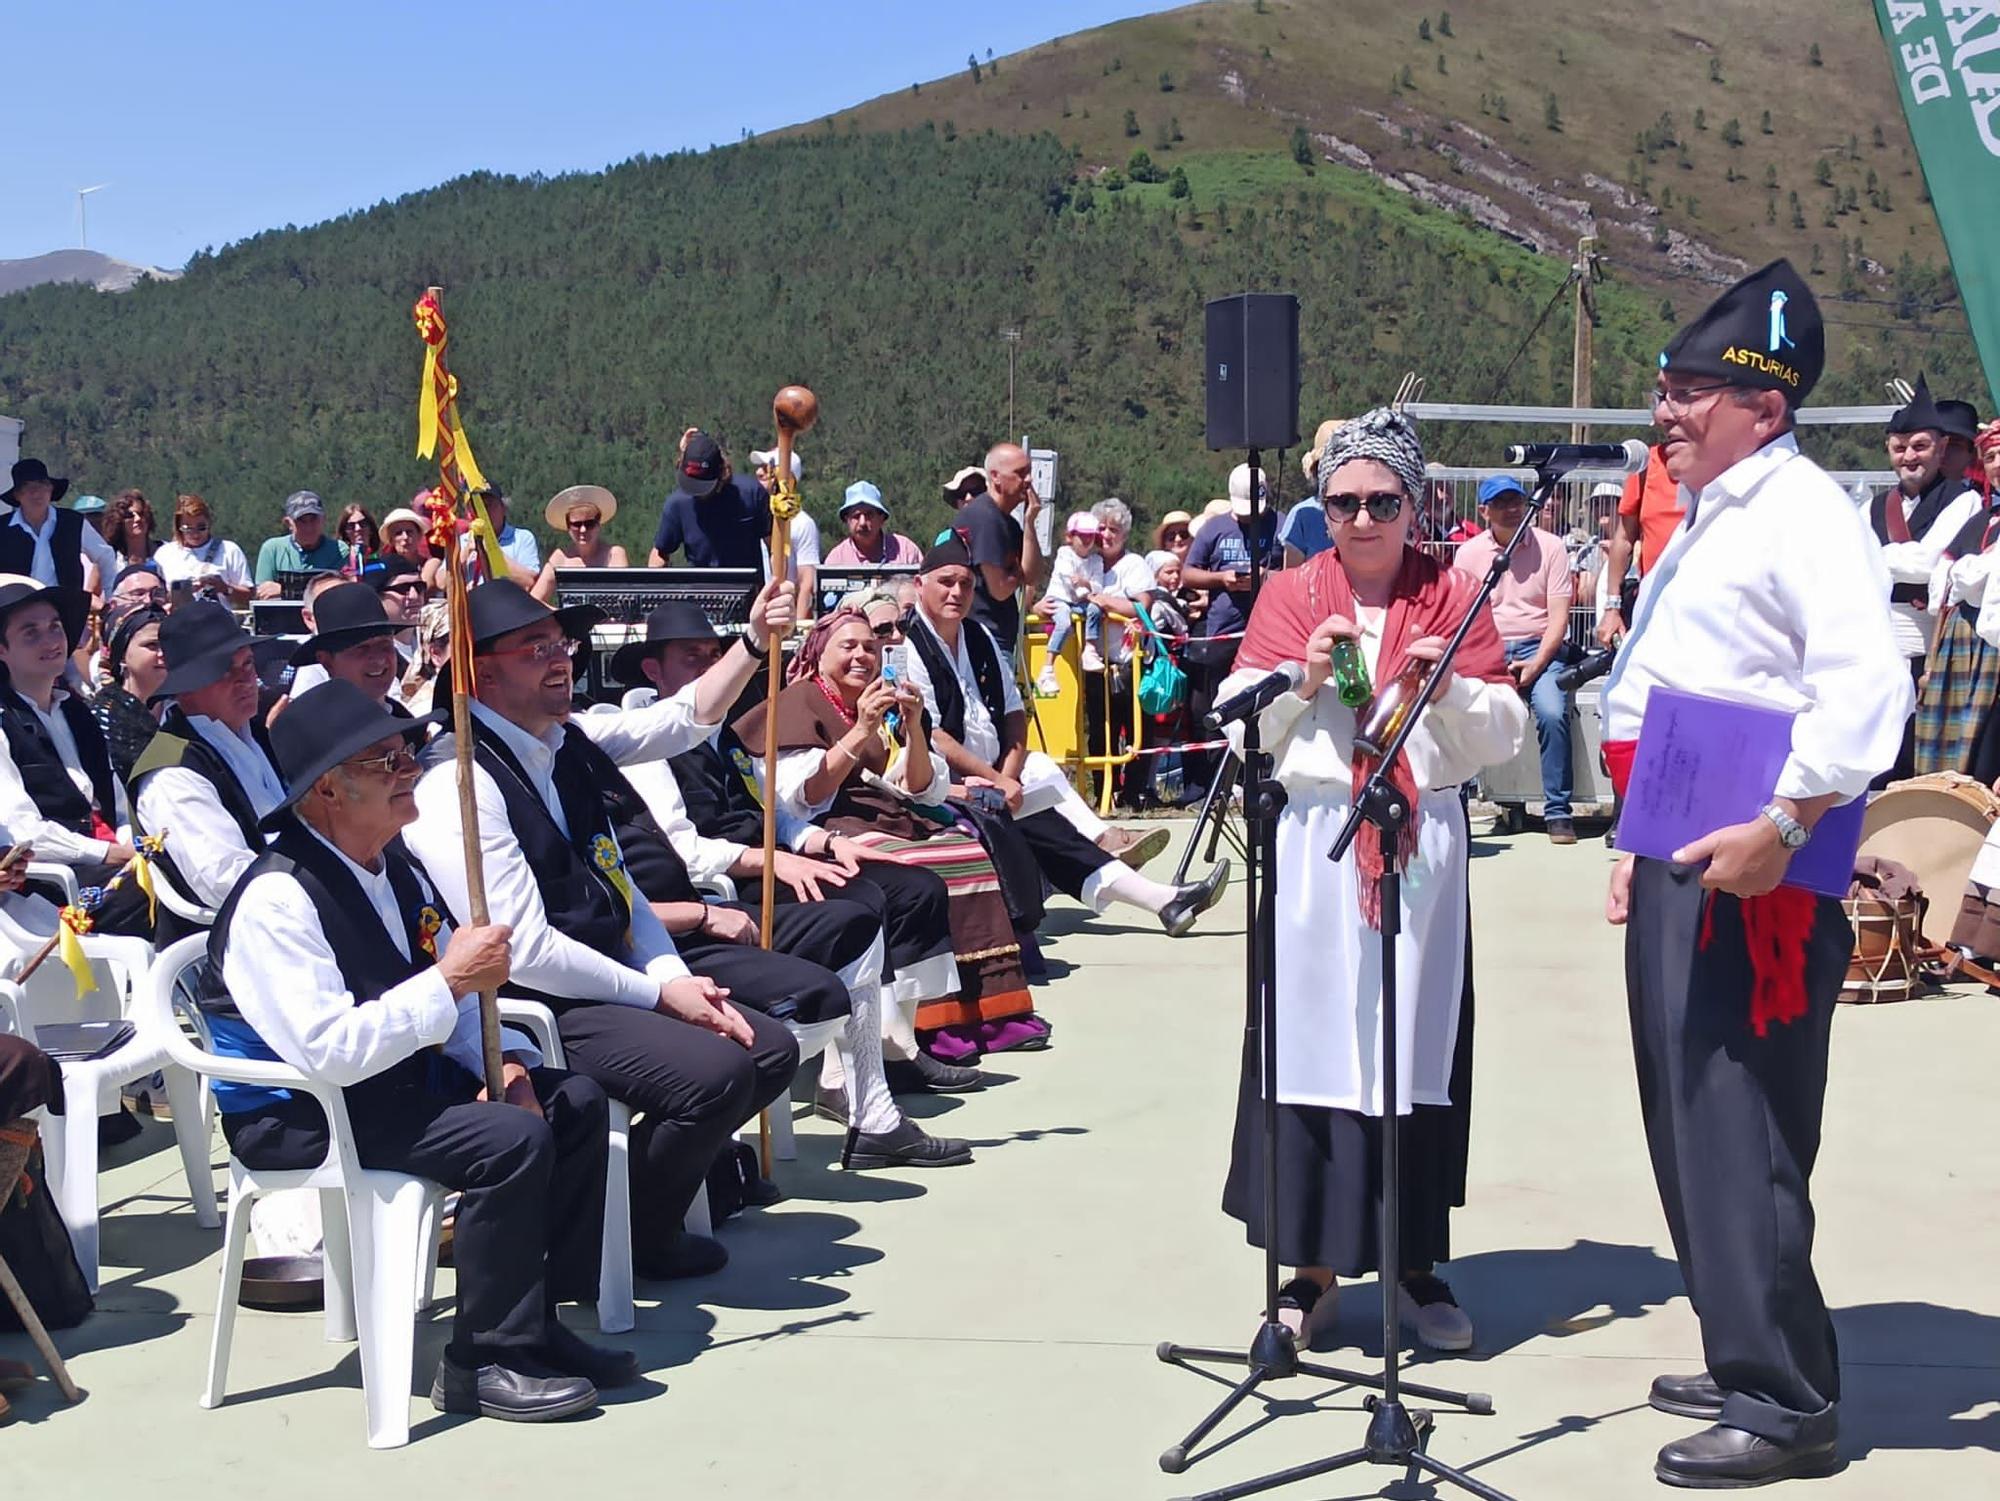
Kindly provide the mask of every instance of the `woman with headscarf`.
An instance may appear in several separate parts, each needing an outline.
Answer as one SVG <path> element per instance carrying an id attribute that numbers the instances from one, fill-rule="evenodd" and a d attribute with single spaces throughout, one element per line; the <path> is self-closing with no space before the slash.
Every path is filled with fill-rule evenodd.
<path id="1" fill-rule="evenodd" d="M 1933 574 L 1929 602 L 1939 618 L 1921 687 L 1914 729 L 1914 769 L 1918 775 L 1942 772 L 1965 773 L 1991 785 L 2000 775 L 2000 728 L 1993 710 L 2000 693 L 2000 591 L 1990 583 L 2000 559 L 2000 516 L 1983 506 L 1968 519 L 1946 548 Z M 1979 487 L 1989 489 L 2000 476 L 2000 422 L 1981 429 L 1975 449 L 1985 468 Z"/>
<path id="2" fill-rule="evenodd" d="M 149 702 L 166 677 L 166 663 L 159 644 L 159 629 L 168 612 L 157 605 L 144 604 L 118 617 L 110 629 L 102 664 L 103 680 L 91 702 L 92 712 L 103 733 L 112 767 L 121 782 L 128 780 L 132 766 L 159 728 L 159 717 Z"/>
<path id="3" fill-rule="evenodd" d="M 1277 869 L 1269 873 L 1276 909 L 1277 1251 L 1297 1272 L 1280 1299 L 1289 1320 L 1315 1328 L 1327 1323 L 1335 1278 L 1380 1270 L 1399 1279 L 1401 1319 L 1431 1348 L 1468 1349 L 1472 1325 L 1432 1267 L 1449 1258 L 1448 1211 L 1463 1201 L 1471 1070 L 1471 997 L 1466 822 L 1457 787 L 1482 767 L 1511 759 L 1523 742 L 1528 714 L 1510 680 L 1492 615 L 1482 604 L 1445 686 L 1439 690 L 1390 774 L 1413 812 L 1395 857 L 1402 879 L 1398 971 L 1398 1105 L 1406 1118 L 1401 1186 L 1402 1267 L 1377 1268 L 1382 1092 L 1378 1066 L 1382 849 L 1367 829 L 1337 865 L 1326 859 L 1358 784 L 1375 769 L 1354 747 L 1358 716 L 1326 686 L 1336 640 L 1358 640 L 1374 684 L 1389 683 L 1411 660 L 1434 663 L 1477 592 L 1478 583 L 1423 553 L 1410 539 L 1416 504 L 1426 480 L 1415 426 L 1398 412 L 1379 408 L 1345 425 L 1331 437 L 1315 473 L 1333 544 L 1323 553 L 1266 581 L 1224 695 L 1289 662 L 1303 667 L 1303 682 L 1263 711 L 1259 730 L 1288 798 L 1277 827 Z M 1246 1039 L 1233 1153 L 1222 1204 L 1261 1245 L 1264 1225 L 1259 1053 Z"/>
<path id="4" fill-rule="evenodd" d="M 923 699 L 906 683 L 892 684 L 881 675 L 881 646 L 868 612 L 843 606 L 817 621 L 797 652 L 777 704 L 779 761 L 774 778 L 760 762 L 755 767 L 767 799 L 775 794 L 790 813 L 939 875 L 950 896 L 950 924 L 961 984 L 959 993 L 919 1004 L 915 1025 L 924 1048 L 944 1063 L 962 1063 L 982 1053 L 1045 1047 L 1050 1029 L 1033 1011 L 1017 940 L 994 866 L 981 845 L 943 807 L 950 776 L 944 758 L 931 747 Z M 764 745 L 766 706 L 760 705 L 733 726 L 745 746 Z"/>

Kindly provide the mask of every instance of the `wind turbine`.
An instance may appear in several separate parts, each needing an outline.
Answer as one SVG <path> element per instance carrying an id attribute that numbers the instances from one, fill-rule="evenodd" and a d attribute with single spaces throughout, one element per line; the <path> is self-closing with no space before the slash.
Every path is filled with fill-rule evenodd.
<path id="1" fill-rule="evenodd" d="M 111 184 L 105 183 L 77 189 L 79 220 L 79 248 L 87 248 L 87 226 L 85 198 L 89 195 L 103 190 Z"/>

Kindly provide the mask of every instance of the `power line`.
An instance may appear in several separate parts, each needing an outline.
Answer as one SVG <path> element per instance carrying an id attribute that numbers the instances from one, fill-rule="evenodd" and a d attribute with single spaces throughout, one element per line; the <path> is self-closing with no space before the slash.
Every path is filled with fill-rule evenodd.
<path id="1" fill-rule="evenodd" d="M 1579 271 L 1573 266 L 1569 274 L 1558 287 L 1521 343 L 1507 363 L 1484 404 L 1490 404 L 1498 399 L 1517 362 L 1541 330 L 1547 319 L 1564 295 L 1578 279 Z"/>

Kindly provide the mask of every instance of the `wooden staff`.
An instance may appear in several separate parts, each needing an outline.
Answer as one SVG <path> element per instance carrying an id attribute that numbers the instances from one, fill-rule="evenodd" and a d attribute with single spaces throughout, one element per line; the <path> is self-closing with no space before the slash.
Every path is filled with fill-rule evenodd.
<path id="1" fill-rule="evenodd" d="M 450 539 L 445 574 L 449 627 L 453 733 L 470 921 L 476 927 L 489 923 L 474 773 L 471 703 L 474 696 L 473 645 L 463 561 L 455 532 Z M 439 499 L 455 520 L 465 491 L 457 457 L 455 393 L 447 365 L 441 303 L 442 287 L 430 286 L 425 295 L 436 315 L 436 339 L 426 330 L 423 302 L 418 305 L 418 327 L 434 348 L 433 391 L 438 417 Z M 500 1021 L 495 990 L 482 990 L 479 995 L 483 1063 L 487 1100 L 497 1102 L 504 1099 Z"/>

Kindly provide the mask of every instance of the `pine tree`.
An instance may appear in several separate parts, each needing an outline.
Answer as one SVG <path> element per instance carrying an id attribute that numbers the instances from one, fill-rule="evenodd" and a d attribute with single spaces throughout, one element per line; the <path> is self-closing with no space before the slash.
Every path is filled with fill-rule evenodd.
<path id="1" fill-rule="evenodd" d="M 1767 109 L 1762 111 L 1760 121 L 1760 134 L 1767 135 L 1774 135 L 1771 112 Z"/>
<path id="2" fill-rule="evenodd" d="M 1432 39 L 1431 23 L 1428 18 L 1421 18 L 1418 24 L 1417 33 L 1421 42 L 1429 43 Z"/>
<path id="3" fill-rule="evenodd" d="M 1831 186 L 1833 182 L 1831 164 L 1827 158 L 1823 157 L 1817 159 L 1814 170 L 1815 182 L 1822 186 Z"/>
<path id="4" fill-rule="evenodd" d="M 1134 110 L 1128 109 L 1124 112 L 1123 127 L 1123 134 L 1128 137 L 1136 137 L 1141 133 Z"/>
<path id="5" fill-rule="evenodd" d="M 1884 149 L 1886 145 L 1884 127 L 1878 122 L 1872 127 L 1871 144 L 1876 149 Z"/>
<path id="6" fill-rule="evenodd" d="M 1172 199 L 1188 199 L 1191 194 L 1191 188 L 1184 168 L 1177 166 L 1169 178 L 1168 193 Z"/>
<path id="7" fill-rule="evenodd" d="M 1708 65 L 1708 76 L 1710 83 L 1721 84 L 1725 82 L 1719 57 L 1711 56 Z"/>
<path id="8" fill-rule="evenodd" d="M 1291 154 L 1294 161 L 1301 165 L 1309 167 L 1313 164 L 1312 142 L 1303 124 L 1295 127 L 1291 137 Z"/>
<path id="9" fill-rule="evenodd" d="M 981 83 L 982 77 L 982 71 L 976 55 L 969 52 L 967 62 L 971 77 L 971 81 L 975 84 Z"/>
<path id="10" fill-rule="evenodd" d="M 1779 176 L 1777 167 L 1775 163 L 1767 164 L 1764 182 L 1767 189 L 1774 190 L 1779 186 Z"/>
<path id="11" fill-rule="evenodd" d="M 1495 94 L 1493 102 L 1493 111 L 1496 118 L 1504 123 L 1511 123 L 1507 99 L 1504 94 Z"/>
<path id="12" fill-rule="evenodd" d="M 1544 106 L 1544 124 L 1546 129 L 1553 132 L 1561 132 L 1563 128 L 1557 95 L 1552 90 L 1545 95 Z"/>
<path id="13" fill-rule="evenodd" d="M 1448 38 L 1454 36 L 1450 12 L 1445 11 L 1440 13 L 1438 24 L 1439 34 Z"/>
<path id="14" fill-rule="evenodd" d="M 1414 89 L 1414 84 L 1412 68 L 1409 64 L 1405 64 L 1400 71 L 1399 80 L 1401 87 L 1406 90 Z"/>
<path id="15" fill-rule="evenodd" d="M 1163 70 L 1158 76 L 1158 90 L 1163 93 L 1172 93 L 1176 87 L 1172 72 Z"/>
<path id="16" fill-rule="evenodd" d="M 1810 247 L 1809 274 L 1817 276 L 1825 273 L 1824 260 L 1821 245 L 1817 242 L 1813 242 Z"/>
<path id="17" fill-rule="evenodd" d="M 1743 137 L 1740 122 L 1737 118 L 1732 116 L 1725 124 L 1721 132 L 1721 139 L 1732 148 L 1740 148 L 1743 144 Z"/>
<path id="18" fill-rule="evenodd" d="M 953 120 L 948 118 L 942 123 L 941 138 L 946 142 L 954 142 L 957 138 L 957 129 Z"/>
<path id="19" fill-rule="evenodd" d="M 1705 109 L 1698 106 L 1694 113 L 1693 122 L 1696 132 L 1705 132 L 1707 128 Z"/>
<path id="20" fill-rule="evenodd" d="M 1813 42 L 1809 50 L 1809 65 L 1813 67 L 1823 67 L 1823 60 L 1819 43 Z"/>
<path id="21" fill-rule="evenodd" d="M 1442 53 L 1438 53 L 1436 59 L 1436 70 L 1441 75 L 1447 74 L 1447 67 L 1445 55 Z"/>

